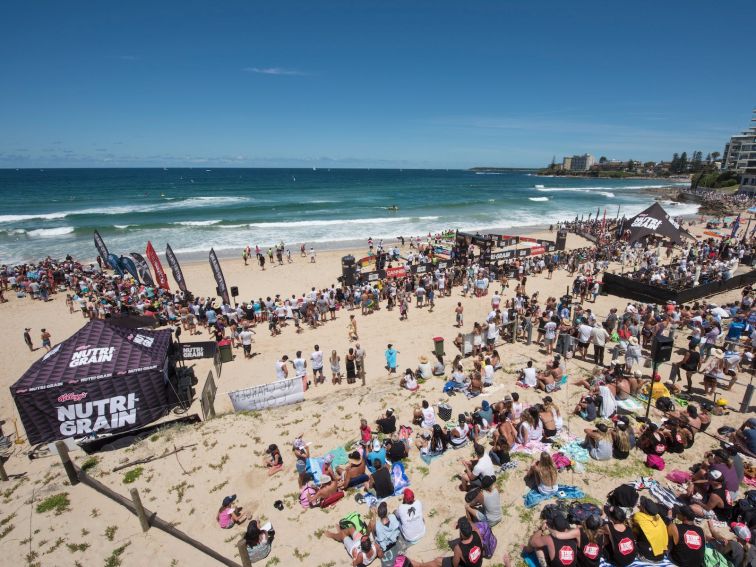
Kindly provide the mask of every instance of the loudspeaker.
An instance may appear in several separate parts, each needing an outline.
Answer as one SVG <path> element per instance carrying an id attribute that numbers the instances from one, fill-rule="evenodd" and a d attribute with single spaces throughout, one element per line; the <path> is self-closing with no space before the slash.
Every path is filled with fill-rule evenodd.
<path id="1" fill-rule="evenodd" d="M 342 258 L 342 268 L 346 268 L 352 266 L 354 266 L 355 262 L 355 259 L 353 255 L 347 255 L 343 257 Z"/>
<path id="2" fill-rule="evenodd" d="M 566 248 L 567 230 L 562 229 L 557 232 L 556 245 L 556 251 L 564 251 Z"/>
<path id="3" fill-rule="evenodd" d="M 342 279 L 343 277 L 342 283 L 347 286 L 352 286 L 356 283 L 357 273 L 355 264 L 350 266 L 343 268 L 342 273 Z"/>
<path id="4" fill-rule="evenodd" d="M 239 295 L 239 291 L 237 286 L 231 286 L 230 290 L 231 294 L 232 297 L 236 297 Z"/>
<path id="5" fill-rule="evenodd" d="M 651 358 L 656 365 L 664 362 L 670 361 L 672 353 L 674 341 L 671 338 L 662 336 L 656 336 L 653 341 L 651 351 Z"/>

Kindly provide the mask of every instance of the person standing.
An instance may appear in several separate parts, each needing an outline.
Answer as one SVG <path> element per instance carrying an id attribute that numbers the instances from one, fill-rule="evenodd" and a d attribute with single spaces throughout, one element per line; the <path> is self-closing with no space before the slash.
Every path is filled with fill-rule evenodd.
<path id="1" fill-rule="evenodd" d="M 319 350 L 319 345 L 315 345 L 314 350 L 310 356 L 312 364 L 313 376 L 316 387 L 319 383 L 323 383 L 325 379 L 323 371 L 323 364 L 324 364 L 322 351 Z"/>
<path id="2" fill-rule="evenodd" d="M 303 390 L 306 391 L 309 384 L 307 380 L 307 365 L 306 361 L 302 357 L 302 352 L 297 350 L 296 354 L 296 358 L 292 361 L 291 360 L 295 373 L 295 377 L 300 378 L 303 384 Z"/>
<path id="3" fill-rule="evenodd" d="M 355 346 L 355 363 L 357 374 L 361 378 L 362 382 L 362 386 L 365 386 L 365 372 L 364 361 L 366 354 L 364 350 L 358 342 Z"/>
<path id="4" fill-rule="evenodd" d="M 457 328 L 461 328 L 463 325 L 463 315 L 464 309 L 461 302 L 457 302 L 457 306 L 455 309 L 456 326 Z"/>
<path id="5" fill-rule="evenodd" d="M 246 327 L 239 333 L 239 337 L 241 341 L 245 358 L 251 358 L 251 354 L 252 336 L 255 332 Z"/>
<path id="6" fill-rule="evenodd" d="M 25 342 L 29 349 L 32 353 L 35 349 L 34 350 L 32 339 L 30 333 L 31 328 L 25 328 L 23 335 L 24 339 Z"/>
<path id="7" fill-rule="evenodd" d="M 288 360 L 288 356 L 284 355 L 281 359 L 277 360 L 275 365 L 276 369 L 276 381 L 286 380 L 288 377 L 288 368 L 286 364 Z"/>
<path id="8" fill-rule="evenodd" d="M 42 347 L 47 348 L 45 349 L 49 352 L 51 349 L 51 335 L 45 328 L 41 328 L 41 337 Z"/>
<path id="9" fill-rule="evenodd" d="M 348 326 L 348 336 L 350 343 L 354 340 L 358 340 L 357 325 L 355 315 L 350 315 Z"/>
<path id="10" fill-rule="evenodd" d="M 593 343 L 594 353 L 594 364 L 598 366 L 604 366 L 604 355 L 606 342 L 610 339 L 610 334 L 606 328 L 607 325 L 605 321 L 603 324 L 596 323 L 591 333 L 591 342 Z"/>
<path id="11" fill-rule="evenodd" d="M 309 251 L 310 263 L 315 263 L 316 261 L 316 253 L 314 247 L 310 247 Z"/>
<path id="12" fill-rule="evenodd" d="M 390 375 L 391 374 L 395 374 L 397 366 L 397 359 L 398 351 L 389 343 L 385 352 L 385 356 L 387 365 L 386 367 Z"/>

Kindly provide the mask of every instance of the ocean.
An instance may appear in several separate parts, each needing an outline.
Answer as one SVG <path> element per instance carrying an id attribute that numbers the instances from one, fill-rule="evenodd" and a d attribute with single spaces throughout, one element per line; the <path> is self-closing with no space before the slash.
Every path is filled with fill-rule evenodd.
<path id="1" fill-rule="evenodd" d="M 654 200 L 643 189 L 672 185 L 659 180 L 624 180 L 541 177 L 526 171 L 486 175 L 462 170 L 404 170 L 172 168 L 168 169 L 54 169 L 0 170 L 0 265 L 68 255 L 84 259 L 94 258 L 93 231 L 98 230 L 112 253 L 143 252 L 148 239 L 161 251 L 167 242 L 182 259 L 205 258 L 211 246 L 221 255 L 238 254 L 245 245 L 266 247 L 282 241 L 293 247 L 303 242 L 322 249 L 369 238 L 388 239 L 450 229 L 479 230 L 542 226 L 598 211 L 608 217 L 637 214 Z M 696 205 L 670 205 L 667 210 L 674 215 L 695 214 Z"/>

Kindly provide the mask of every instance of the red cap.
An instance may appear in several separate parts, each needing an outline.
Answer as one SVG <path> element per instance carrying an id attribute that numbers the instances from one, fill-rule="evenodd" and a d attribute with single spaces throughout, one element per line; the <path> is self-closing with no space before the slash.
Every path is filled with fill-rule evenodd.
<path id="1" fill-rule="evenodd" d="M 412 490 L 408 488 L 406 488 L 403 493 L 403 502 L 407 504 L 411 504 L 414 503 L 415 496 Z"/>
<path id="2" fill-rule="evenodd" d="M 657 372 L 658 373 L 654 374 L 653 379 L 655 382 L 660 382 L 662 378 L 660 374 Z"/>

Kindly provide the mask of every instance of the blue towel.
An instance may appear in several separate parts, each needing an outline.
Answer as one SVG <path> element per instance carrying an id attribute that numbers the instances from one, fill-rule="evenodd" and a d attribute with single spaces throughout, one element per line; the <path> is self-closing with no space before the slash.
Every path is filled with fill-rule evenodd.
<path id="1" fill-rule="evenodd" d="M 544 495 L 536 490 L 532 489 L 524 496 L 524 504 L 527 508 L 531 508 L 544 501 L 552 498 L 565 499 L 577 499 L 582 498 L 586 495 L 582 490 L 577 487 L 568 485 L 559 485 L 559 489 L 556 493 L 549 495 Z"/>
<path id="2" fill-rule="evenodd" d="M 628 567 L 675 567 L 675 564 L 666 557 L 664 559 L 658 562 L 654 562 L 641 560 L 637 560 L 629 564 Z M 614 567 L 614 565 L 608 562 L 602 557 L 600 559 L 600 567 Z"/>

